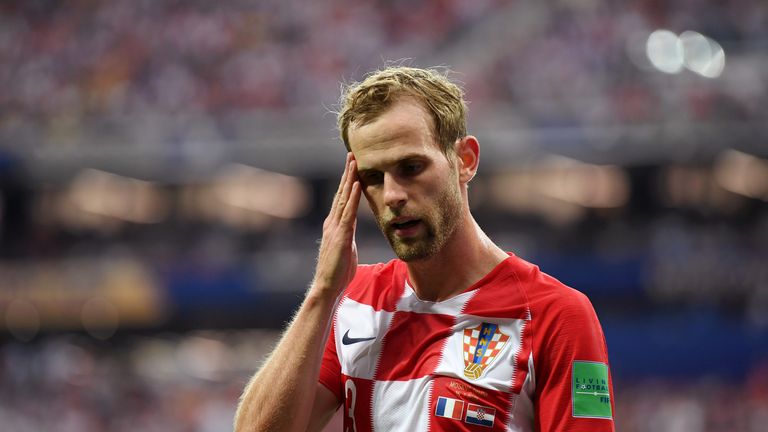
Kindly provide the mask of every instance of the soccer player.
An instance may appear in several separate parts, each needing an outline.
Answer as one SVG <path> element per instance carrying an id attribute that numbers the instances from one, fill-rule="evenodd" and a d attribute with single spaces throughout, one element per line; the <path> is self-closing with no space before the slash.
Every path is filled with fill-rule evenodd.
<path id="1" fill-rule="evenodd" d="M 341 405 L 345 431 L 614 431 L 612 387 L 604 336 L 593 308 L 585 295 L 564 285 L 514 254 L 502 250 L 482 231 L 469 210 L 467 186 L 479 168 L 480 148 L 478 140 L 466 131 L 464 92 L 438 71 L 395 66 L 376 72 L 345 90 L 337 122 L 348 152 L 343 176 L 324 226 L 315 275 L 302 305 L 272 354 L 244 390 L 235 420 L 237 431 L 320 431 Z M 373 265 L 359 265 L 354 238 L 356 215 L 361 194 L 367 198 L 380 228 L 399 259 Z"/>

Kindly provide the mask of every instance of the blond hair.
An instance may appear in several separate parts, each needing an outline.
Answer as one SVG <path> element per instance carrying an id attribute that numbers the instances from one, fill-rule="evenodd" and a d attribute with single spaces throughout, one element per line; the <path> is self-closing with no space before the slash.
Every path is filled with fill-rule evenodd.
<path id="1" fill-rule="evenodd" d="M 401 97 L 412 97 L 429 112 L 433 120 L 433 133 L 442 151 L 447 155 L 453 148 L 455 141 L 467 135 L 466 120 L 466 107 L 463 90 L 447 78 L 446 74 L 434 69 L 424 69 L 402 66 L 395 66 L 372 72 L 361 82 L 344 86 L 340 100 L 340 109 L 337 117 L 340 134 L 347 150 L 351 151 L 348 134 L 351 125 L 358 127 L 372 122 Z"/>

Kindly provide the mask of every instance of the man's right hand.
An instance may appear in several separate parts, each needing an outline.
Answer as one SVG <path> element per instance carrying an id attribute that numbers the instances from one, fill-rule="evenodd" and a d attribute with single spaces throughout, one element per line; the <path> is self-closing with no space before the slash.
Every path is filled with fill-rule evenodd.
<path id="1" fill-rule="evenodd" d="M 361 193 L 361 186 L 357 176 L 357 166 L 353 154 L 348 152 L 344 171 L 330 211 L 323 225 L 323 232 L 312 289 L 324 291 L 328 290 L 337 295 L 346 288 L 354 276 L 358 262 L 357 250 L 354 238 L 355 234 L 357 212 Z"/>

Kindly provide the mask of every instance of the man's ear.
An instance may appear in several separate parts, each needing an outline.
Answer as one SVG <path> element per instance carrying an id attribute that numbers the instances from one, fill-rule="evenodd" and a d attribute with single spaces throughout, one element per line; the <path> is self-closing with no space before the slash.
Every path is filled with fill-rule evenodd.
<path id="1" fill-rule="evenodd" d="M 480 150 L 478 141 L 475 136 L 467 135 L 457 141 L 455 149 L 458 166 L 459 181 L 464 184 L 469 182 L 475 175 L 478 169 Z"/>

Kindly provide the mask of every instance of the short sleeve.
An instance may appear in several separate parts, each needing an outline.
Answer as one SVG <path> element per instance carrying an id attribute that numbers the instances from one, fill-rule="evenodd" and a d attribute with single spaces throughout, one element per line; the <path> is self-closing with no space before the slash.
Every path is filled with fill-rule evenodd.
<path id="1" fill-rule="evenodd" d="M 335 339 L 335 330 L 332 324 L 326 344 L 320 369 L 319 382 L 329 389 L 337 398 L 341 404 L 343 401 L 343 395 L 341 377 L 341 368 L 336 348 Z"/>
<path id="2" fill-rule="evenodd" d="M 551 306 L 541 309 L 534 337 L 534 358 L 536 381 L 535 402 L 535 419 L 537 430 L 578 432 L 583 431 L 598 432 L 615 430 L 613 418 L 614 408 L 613 392 L 606 345 L 603 332 L 593 307 L 585 295 L 579 292 L 563 286 Z"/>

